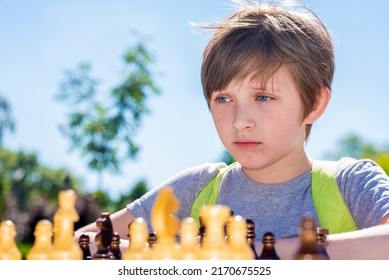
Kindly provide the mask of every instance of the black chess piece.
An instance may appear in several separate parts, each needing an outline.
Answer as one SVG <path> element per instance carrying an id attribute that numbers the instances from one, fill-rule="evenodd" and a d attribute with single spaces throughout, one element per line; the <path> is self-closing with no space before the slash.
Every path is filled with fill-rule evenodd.
<path id="1" fill-rule="evenodd" d="M 92 260 L 102 260 L 100 259 L 109 260 L 115 260 L 115 255 L 111 252 L 110 247 L 114 233 L 112 223 L 110 219 L 109 213 L 103 212 L 100 216 L 96 221 L 96 225 L 101 230 L 96 234 L 95 241 L 97 248 L 96 252 L 92 256 Z"/>
<path id="2" fill-rule="evenodd" d="M 120 246 L 120 235 L 116 232 L 114 232 L 113 235 L 112 240 L 110 246 L 110 250 L 113 254 L 114 255 L 116 260 L 121 260 L 122 258 L 122 256 Z"/>
<path id="3" fill-rule="evenodd" d="M 148 242 L 149 248 L 153 248 L 155 246 L 156 242 L 156 233 L 154 232 L 150 233 L 149 232 L 148 238 Z"/>
<path id="4" fill-rule="evenodd" d="M 265 234 L 264 232 L 262 239 L 263 247 L 260 257 L 259 255 L 259 259 L 266 260 L 280 260 L 280 258 L 277 253 L 275 249 L 276 238 L 275 238 L 274 234 L 270 232 L 266 232 Z"/>
<path id="5" fill-rule="evenodd" d="M 329 229 L 317 227 L 317 240 L 320 253 L 327 259 L 329 260 L 330 258 L 328 254 L 326 249 L 327 243 L 326 239 L 328 234 L 329 234 Z"/>
<path id="6" fill-rule="evenodd" d="M 301 219 L 299 237 L 300 235 L 300 246 L 293 259 L 300 260 L 326 260 L 325 256 L 321 252 L 318 245 L 317 236 L 317 230 L 316 223 L 314 219 L 309 217 L 305 217 Z"/>
<path id="7" fill-rule="evenodd" d="M 246 219 L 247 227 L 247 238 L 249 246 L 250 246 L 254 253 L 254 254 L 256 261 L 259 257 L 256 251 L 255 246 L 255 239 L 256 235 L 255 230 L 255 225 L 252 219 Z"/>
<path id="8" fill-rule="evenodd" d="M 199 230 L 199 235 L 200 239 L 199 243 L 200 247 L 201 247 L 205 240 L 205 226 L 202 220 L 201 215 L 199 218 L 200 225 Z"/>
<path id="9" fill-rule="evenodd" d="M 67 174 L 64 180 L 64 190 L 70 190 L 72 188 L 72 184 L 71 179 L 69 174 Z"/>
<path id="10" fill-rule="evenodd" d="M 90 249 L 90 239 L 89 235 L 85 234 L 81 234 L 79 238 L 79 245 L 83 253 L 83 260 L 91 260 L 92 258 L 91 252 Z"/>

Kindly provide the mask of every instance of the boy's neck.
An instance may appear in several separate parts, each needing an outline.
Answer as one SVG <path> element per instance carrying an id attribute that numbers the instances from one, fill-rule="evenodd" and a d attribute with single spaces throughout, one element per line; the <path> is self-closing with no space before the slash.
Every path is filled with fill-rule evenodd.
<path id="1" fill-rule="evenodd" d="M 305 153 L 301 157 L 297 158 L 288 158 L 281 162 L 278 162 L 272 165 L 265 167 L 261 169 L 248 169 L 242 166 L 242 170 L 250 179 L 260 183 L 267 184 L 273 184 L 285 182 L 295 178 L 304 173 L 308 172 L 312 170 L 312 163 Z"/>

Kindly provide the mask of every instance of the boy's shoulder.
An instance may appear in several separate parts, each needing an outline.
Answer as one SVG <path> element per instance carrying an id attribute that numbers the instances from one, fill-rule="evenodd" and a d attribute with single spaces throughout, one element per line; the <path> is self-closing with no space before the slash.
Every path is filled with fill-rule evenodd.
<path id="1" fill-rule="evenodd" d="M 336 175 L 338 183 L 341 181 L 346 181 L 349 179 L 353 179 L 358 178 L 362 179 L 370 174 L 382 174 L 385 176 L 387 175 L 380 165 L 375 162 L 374 160 L 365 158 L 366 159 L 358 159 L 351 157 L 342 157 L 337 160 L 319 160 L 313 161 L 316 165 L 332 174 Z"/>
<path id="2" fill-rule="evenodd" d="M 377 182 L 382 179 L 389 180 L 388 176 L 382 167 L 372 159 L 359 159 L 348 157 L 343 157 L 338 160 L 337 171 L 337 180 L 339 184 L 344 185 L 366 185 L 367 183 L 374 184 L 374 182 Z"/>
<path id="3" fill-rule="evenodd" d="M 207 163 L 199 164 L 184 169 L 163 183 L 163 185 L 190 184 L 196 184 L 204 185 L 219 173 L 220 169 L 221 169 L 227 166 L 224 162 L 215 162 L 213 163 L 209 162 Z"/>
<path id="4" fill-rule="evenodd" d="M 340 172 L 353 173 L 359 171 L 369 171 L 367 170 L 379 171 L 379 172 L 383 171 L 381 167 L 374 161 L 371 159 L 358 159 L 350 157 L 343 157 L 338 160 L 338 165 L 337 169 L 338 173 Z"/>

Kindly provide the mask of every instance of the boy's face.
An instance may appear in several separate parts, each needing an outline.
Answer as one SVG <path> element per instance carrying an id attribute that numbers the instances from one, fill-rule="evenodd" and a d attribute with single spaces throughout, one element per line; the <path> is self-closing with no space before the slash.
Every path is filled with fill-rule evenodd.
<path id="1" fill-rule="evenodd" d="M 276 183 L 288 178 L 281 178 L 283 173 L 291 166 L 298 164 L 298 160 L 306 160 L 304 149 L 305 129 L 306 122 L 303 118 L 303 107 L 299 93 L 293 80 L 284 68 L 280 68 L 266 83 L 264 90 L 261 81 L 248 77 L 243 80 L 232 81 L 224 90 L 213 92 L 211 96 L 210 107 L 214 122 L 221 141 L 234 158 L 240 163 L 247 176 L 262 183 Z"/>

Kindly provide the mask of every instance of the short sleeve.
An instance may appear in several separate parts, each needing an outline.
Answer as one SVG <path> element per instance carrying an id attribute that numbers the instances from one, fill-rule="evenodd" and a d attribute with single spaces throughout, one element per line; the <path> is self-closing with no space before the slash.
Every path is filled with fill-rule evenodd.
<path id="1" fill-rule="evenodd" d="M 339 165 L 337 173 L 337 182 L 343 197 L 353 216 L 356 224 L 359 229 L 377 225 L 383 217 L 389 213 L 389 180 L 388 176 L 382 168 L 374 161 L 367 159 L 358 160 L 350 158 L 343 158 L 339 161 Z"/>

